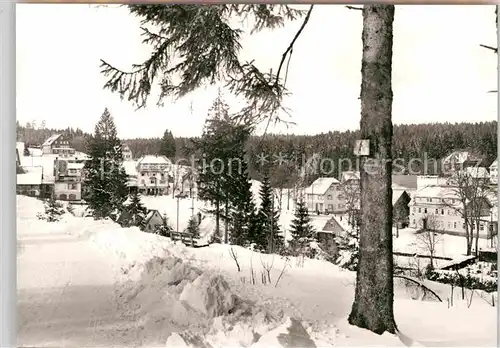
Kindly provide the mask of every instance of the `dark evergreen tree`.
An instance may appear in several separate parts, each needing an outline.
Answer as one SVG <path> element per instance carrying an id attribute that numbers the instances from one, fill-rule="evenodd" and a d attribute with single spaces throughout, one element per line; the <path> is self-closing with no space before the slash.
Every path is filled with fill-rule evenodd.
<path id="1" fill-rule="evenodd" d="M 188 225 L 185 231 L 192 234 L 193 238 L 199 238 L 200 236 L 200 231 L 199 222 L 195 215 L 191 216 L 188 222 Z"/>
<path id="2" fill-rule="evenodd" d="M 123 204 L 127 197 L 128 193 L 127 183 L 128 179 L 122 164 L 123 164 L 122 144 L 118 138 L 116 128 L 112 116 L 106 108 L 95 128 L 94 134 L 90 139 L 88 143 L 88 154 L 90 158 L 85 164 L 84 171 L 85 182 L 84 183 L 88 190 L 88 207 L 93 212 L 93 216 L 98 219 L 108 217 L 115 219 L 119 213 L 123 208 Z"/>
<path id="3" fill-rule="evenodd" d="M 259 192 L 261 203 L 258 213 L 259 230 L 256 236 L 255 244 L 262 246 L 262 249 L 270 253 L 274 253 L 282 248 L 284 244 L 284 239 L 280 232 L 279 223 L 279 212 L 275 204 L 273 190 L 271 186 L 268 172 L 266 169 Z"/>
<path id="4" fill-rule="evenodd" d="M 175 158 L 176 154 L 176 143 L 173 135 L 171 131 L 167 129 L 168 130 L 165 130 L 164 134 L 161 140 L 160 150 L 159 153 L 164 156 L 172 160 Z"/>
<path id="5" fill-rule="evenodd" d="M 212 242 L 222 242 L 222 235 L 220 227 L 221 220 L 225 221 L 227 226 L 229 214 L 228 207 L 229 194 L 228 189 L 228 171 L 230 155 L 229 137 L 228 136 L 231 132 L 231 120 L 229 116 L 229 108 L 222 98 L 220 93 L 210 108 L 201 139 L 193 141 L 195 148 L 199 151 L 202 156 L 198 169 L 198 197 L 203 200 L 210 202 L 214 208 L 207 210 L 207 213 L 213 213 L 215 216 L 216 224 Z M 227 242 L 227 232 L 224 237 L 224 241 Z"/>
<path id="6" fill-rule="evenodd" d="M 311 224 L 310 216 L 309 216 L 306 204 L 301 198 L 297 203 L 294 218 L 291 223 L 291 231 L 292 239 L 291 244 L 292 248 L 296 248 L 305 247 L 306 243 L 307 243 L 315 239 L 315 232 Z"/>
<path id="7" fill-rule="evenodd" d="M 260 233 L 259 228 L 255 205 L 253 198 L 250 179 L 248 175 L 246 163 L 241 157 L 241 167 L 237 170 L 232 170 L 229 178 L 228 185 L 231 189 L 226 190 L 230 196 L 229 204 L 231 212 L 229 216 L 230 220 L 230 243 L 236 245 L 245 246 L 251 243 L 258 243 L 256 236 Z"/>
<path id="8" fill-rule="evenodd" d="M 129 196 L 130 202 L 125 208 L 126 215 L 125 213 L 126 218 L 121 222 L 123 226 L 135 226 L 142 227 L 146 217 L 147 213 L 147 208 L 142 204 L 140 195 L 137 191 L 133 191 Z"/>
<path id="9" fill-rule="evenodd" d="M 30 152 L 28 146 L 28 145 L 25 141 L 24 145 L 23 156 L 30 156 Z"/>

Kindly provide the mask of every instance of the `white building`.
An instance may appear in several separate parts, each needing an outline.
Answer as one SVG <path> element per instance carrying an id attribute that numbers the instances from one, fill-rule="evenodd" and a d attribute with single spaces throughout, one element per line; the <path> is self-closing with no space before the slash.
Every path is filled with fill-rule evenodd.
<path id="1" fill-rule="evenodd" d="M 133 154 L 130 148 L 127 144 L 123 144 L 122 147 L 122 152 L 124 161 L 129 161 L 133 160 Z"/>
<path id="2" fill-rule="evenodd" d="M 317 179 L 308 187 L 304 191 L 304 193 L 307 205 L 309 211 L 316 211 L 322 213 L 336 213 L 345 212 L 346 207 L 344 199 L 342 199 L 342 192 L 339 181 L 332 177 L 322 177 Z"/>
<path id="3" fill-rule="evenodd" d="M 126 170 L 129 177 L 129 183 L 134 180 L 131 178 L 136 174 L 136 185 L 139 193 L 147 195 L 156 194 L 162 195 L 168 193 L 169 181 L 169 175 L 172 165 L 171 161 L 164 156 L 146 155 L 136 161 L 126 161 L 124 164 Z M 134 165 L 131 163 L 135 163 L 135 172 L 134 169 Z"/>

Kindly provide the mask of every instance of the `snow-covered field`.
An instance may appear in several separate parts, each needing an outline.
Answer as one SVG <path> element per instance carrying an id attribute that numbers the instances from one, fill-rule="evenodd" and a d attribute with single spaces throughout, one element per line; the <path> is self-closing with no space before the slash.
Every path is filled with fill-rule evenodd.
<path id="1" fill-rule="evenodd" d="M 231 246 L 213 244 L 208 247 L 194 249 L 173 243 L 167 238 L 145 233 L 136 228 L 122 228 L 110 221 L 97 221 L 67 214 L 58 224 L 38 220 L 35 215 L 43 210 L 41 201 L 18 195 L 18 276 L 20 325 L 19 344 L 35 346 L 118 346 L 177 347 L 200 346 L 204 342 L 206 347 L 237 346 L 269 347 L 284 346 L 283 334 L 297 346 L 405 346 L 402 340 L 390 334 L 379 335 L 348 325 L 347 319 L 354 295 L 355 274 L 341 269 L 330 263 L 317 260 L 284 259 L 278 256 L 258 254 L 239 247 L 233 247 L 240 269 L 231 255 Z M 397 280 L 395 292 L 395 316 L 400 332 L 425 346 L 496 346 L 497 308 L 488 303 L 492 296 L 466 290 L 464 301 L 461 292 L 455 289 L 453 306 L 449 307 L 450 287 L 439 283 L 426 282 L 444 301 L 421 301 L 417 290 Z M 190 207 L 190 200 L 182 200 L 183 210 Z M 184 213 L 188 217 L 192 212 L 188 210 Z"/>

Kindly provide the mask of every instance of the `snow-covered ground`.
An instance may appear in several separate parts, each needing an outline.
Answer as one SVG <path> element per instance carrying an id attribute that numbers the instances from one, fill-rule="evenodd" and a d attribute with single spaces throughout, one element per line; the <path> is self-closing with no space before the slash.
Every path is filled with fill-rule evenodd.
<path id="1" fill-rule="evenodd" d="M 284 346 L 281 334 L 288 333 L 297 346 L 334 346 L 405 346 L 399 338 L 389 334 L 379 335 L 348 325 L 346 320 L 354 295 L 355 274 L 341 269 L 330 263 L 317 260 L 284 259 L 278 256 L 258 254 L 239 247 L 232 247 L 241 271 L 231 256 L 231 246 L 213 244 L 208 247 L 195 249 L 172 243 L 169 239 L 142 232 L 136 228 L 122 228 L 110 221 L 100 221 L 67 215 L 58 224 L 38 220 L 35 215 L 43 210 L 41 202 L 33 198 L 18 196 L 18 277 L 20 320 L 19 343 L 25 346 L 190 346 L 184 342 L 204 342 L 212 346 Z M 466 291 L 464 300 L 455 288 L 453 306 L 448 305 L 452 290 L 446 285 L 428 282 L 428 286 L 438 293 L 443 302 L 422 301 L 415 288 L 397 281 L 395 292 L 395 319 L 402 333 L 424 346 L 492 346 L 496 345 L 497 309 L 488 303 L 492 295 Z"/>

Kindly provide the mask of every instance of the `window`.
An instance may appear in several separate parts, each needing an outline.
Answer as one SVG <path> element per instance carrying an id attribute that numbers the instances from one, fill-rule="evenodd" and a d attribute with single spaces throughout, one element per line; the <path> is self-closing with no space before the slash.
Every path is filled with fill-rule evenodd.
<path id="1" fill-rule="evenodd" d="M 327 195 L 327 200 L 331 200 L 332 199 L 332 195 Z"/>
<path id="2" fill-rule="evenodd" d="M 145 176 L 145 172 L 141 172 L 141 176 Z"/>
<path id="3" fill-rule="evenodd" d="M 71 190 L 77 190 L 77 184 L 73 183 L 69 183 L 68 185 L 68 189 Z"/>
<path id="4" fill-rule="evenodd" d="M 444 214 L 444 209 L 441 209 L 441 214 L 444 215 L 445 213 Z"/>
<path id="5" fill-rule="evenodd" d="M 153 176 L 150 180 L 151 185 L 152 184 L 155 184 L 156 182 L 155 178 Z"/>
<path id="6" fill-rule="evenodd" d="M 435 214 L 438 214 L 439 210 L 437 209 L 435 209 Z"/>
<path id="7" fill-rule="evenodd" d="M 480 223 L 480 228 L 479 226 L 480 231 L 484 231 L 484 224 L 482 223 Z"/>
<path id="8" fill-rule="evenodd" d="M 342 204 L 338 204 L 338 208 L 341 209 L 343 208 L 343 205 Z"/>
<path id="9" fill-rule="evenodd" d="M 421 208 L 419 206 L 418 211 L 420 214 L 421 212 Z"/>
<path id="10" fill-rule="evenodd" d="M 456 229 L 457 228 L 457 224 L 455 221 L 453 224 L 453 228 Z"/>
<path id="11" fill-rule="evenodd" d="M 448 229 L 452 228 L 451 227 L 451 222 L 448 222 L 447 225 Z"/>
<path id="12" fill-rule="evenodd" d="M 328 204 L 328 211 L 333 211 L 333 204 Z"/>
<path id="13" fill-rule="evenodd" d="M 416 208 L 414 206 L 412 210 L 413 210 L 414 213 L 416 210 Z"/>
<path id="14" fill-rule="evenodd" d="M 416 220 L 414 218 L 413 220 L 413 225 L 417 224 L 416 223 Z"/>
<path id="15" fill-rule="evenodd" d="M 427 213 L 427 208 L 424 208 L 424 213 Z"/>
<path id="16" fill-rule="evenodd" d="M 429 202 L 432 202 L 432 198 L 429 198 Z"/>

